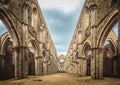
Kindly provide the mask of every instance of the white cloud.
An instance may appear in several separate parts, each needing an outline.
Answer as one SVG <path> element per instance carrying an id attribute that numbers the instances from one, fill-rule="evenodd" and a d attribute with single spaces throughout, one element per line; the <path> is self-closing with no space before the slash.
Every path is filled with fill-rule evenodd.
<path id="1" fill-rule="evenodd" d="M 58 56 L 62 55 L 66 55 L 67 53 L 68 52 L 58 51 L 57 54 Z"/>
<path id="2" fill-rule="evenodd" d="M 69 34 L 69 32 L 72 33 L 72 32 L 67 30 L 66 27 L 68 27 L 68 24 L 71 25 L 69 26 L 70 28 L 75 26 L 71 26 L 77 24 L 76 23 L 72 22 L 69 22 L 71 20 L 73 21 L 74 18 L 77 22 L 77 18 L 76 19 L 75 17 L 77 17 L 79 16 L 81 8 L 82 8 L 83 4 L 83 2 L 86 0 L 73 0 L 75 1 L 71 0 L 38 0 L 38 1 L 40 5 L 40 7 L 43 11 L 44 13 L 45 11 L 45 15 L 43 16 L 47 16 L 45 18 L 47 22 L 49 30 L 51 34 L 51 36 L 54 42 L 57 52 L 57 54 L 58 56 L 62 54 L 65 55 L 67 54 L 67 51 L 66 51 L 69 46 L 66 46 L 69 44 L 65 43 L 70 41 L 70 40 L 68 41 L 68 36 L 64 35 L 67 34 Z M 51 12 L 52 12 L 54 13 L 51 14 Z M 73 19 L 72 15 L 73 17 L 74 15 L 74 17 Z M 67 21 L 68 21 L 68 23 L 66 23 Z M 74 28 L 70 29 L 71 30 Z M 50 13 L 48 13 L 49 11 Z M 56 13 L 57 12 L 59 13 Z M 64 32 L 65 31 L 67 32 Z M 61 32 L 63 33 L 60 33 Z M 66 34 L 63 34 L 64 33 Z"/>
<path id="3" fill-rule="evenodd" d="M 75 1 L 71 0 L 38 0 L 39 3 L 41 8 L 48 9 L 54 9 L 52 8 L 57 9 L 64 11 L 66 13 L 72 12 L 76 10 L 76 8 L 82 4 L 83 4 L 83 1 L 85 0 L 73 0 Z"/>
<path id="4" fill-rule="evenodd" d="M 118 37 L 118 23 L 116 23 L 113 28 L 113 30 Z"/>
<path id="5" fill-rule="evenodd" d="M 64 46 L 62 45 L 56 45 L 56 48 L 59 49 L 64 49 Z"/>
<path id="6" fill-rule="evenodd" d="M 63 50 L 66 48 L 62 45 L 58 44 L 57 46 L 56 44 L 57 54 L 58 56 L 62 55 L 66 55 L 67 52 Z"/>
<path id="7" fill-rule="evenodd" d="M 0 26 L 3 25 L 2 21 L 0 19 Z"/>

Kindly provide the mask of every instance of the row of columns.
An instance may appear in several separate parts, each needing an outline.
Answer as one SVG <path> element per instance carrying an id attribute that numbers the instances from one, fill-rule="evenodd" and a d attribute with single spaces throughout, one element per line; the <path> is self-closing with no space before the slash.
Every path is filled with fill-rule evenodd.
<path id="1" fill-rule="evenodd" d="M 97 44 L 97 28 L 96 24 L 97 16 L 97 11 L 98 9 L 96 3 L 92 0 L 89 2 L 89 10 L 90 10 L 89 12 L 91 16 L 90 19 L 91 25 L 90 23 L 91 35 L 91 41 L 92 39 L 91 44 L 92 42 L 91 46 L 91 50 L 92 54 L 91 59 L 91 76 L 94 80 L 95 79 L 103 78 L 103 48 L 105 47 L 98 47 Z M 79 63 L 79 64 L 72 65 L 70 64 L 66 69 L 66 70 L 68 73 L 72 73 L 79 74 L 81 76 L 86 76 L 87 70 L 85 67 L 88 67 L 84 65 L 87 65 L 87 60 L 82 59 L 78 59 Z M 118 54 L 120 58 L 120 1 L 118 0 L 118 8 L 117 6 L 118 10 L 118 25 L 119 23 L 118 32 Z M 71 69 L 75 69 L 75 70 L 71 70 Z M 75 65 L 75 68 L 74 67 Z M 72 72 L 73 71 L 75 72 Z M 77 71 L 79 72 L 76 72 Z"/>

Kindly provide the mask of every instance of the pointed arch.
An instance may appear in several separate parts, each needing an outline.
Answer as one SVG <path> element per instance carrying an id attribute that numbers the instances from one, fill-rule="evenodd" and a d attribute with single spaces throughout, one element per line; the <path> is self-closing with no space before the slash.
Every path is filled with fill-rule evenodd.
<path id="1" fill-rule="evenodd" d="M 97 42 L 98 47 L 101 46 L 99 47 L 103 47 L 105 41 L 109 33 L 112 29 L 114 25 L 118 22 L 118 10 L 115 10 L 111 15 L 106 23 L 101 30 L 102 30 L 101 33 L 100 33 L 98 38 L 96 39 L 98 39 Z"/>
<path id="2" fill-rule="evenodd" d="M 88 55 L 92 55 L 90 53 L 91 48 L 91 44 L 88 42 L 86 42 L 83 47 L 82 56 L 83 54 L 86 58 Z"/>
<path id="3" fill-rule="evenodd" d="M 14 46 L 19 46 L 21 43 L 20 36 L 15 24 L 10 20 L 14 20 L 12 16 L 11 16 L 9 12 L 8 14 L 8 11 L 0 7 L 0 18 L 7 28 L 9 33 L 10 33 L 11 38 L 12 36 Z"/>

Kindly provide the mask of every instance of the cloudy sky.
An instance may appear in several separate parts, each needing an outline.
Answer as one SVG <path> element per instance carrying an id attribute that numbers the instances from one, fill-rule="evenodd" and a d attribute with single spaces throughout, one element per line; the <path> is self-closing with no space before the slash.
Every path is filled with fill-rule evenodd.
<path id="1" fill-rule="evenodd" d="M 84 2 L 84 0 L 73 0 L 75 1 L 71 0 L 38 0 L 39 3 L 44 17 L 46 22 L 52 38 L 56 48 L 58 56 L 59 55 L 64 54 L 64 55 L 66 54 L 72 38 L 76 25 L 77 24 L 81 9 L 82 9 Z M 7 30 L 5 26 L 4 25 L 0 19 L 0 35 L 6 32 Z M 118 25 L 117 23 L 114 27 L 114 31 L 115 31 L 117 35 L 117 32 Z"/>
<path id="2" fill-rule="evenodd" d="M 71 0 L 38 0 L 39 3 L 44 16 L 46 22 L 52 38 L 56 48 L 58 56 L 59 55 L 64 54 L 64 56 L 67 52 L 69 46 L 75 29 L 80 13 L 81 10 L 83 6 L 84 0 L 73 0 L 75 1 Z"/>
<path id="3" fill-rule="evenodd" d="M 7 28 L 6 27 L 0 19 L 0 35 L 1 35 L 6 32 L 7 32 Z"/>

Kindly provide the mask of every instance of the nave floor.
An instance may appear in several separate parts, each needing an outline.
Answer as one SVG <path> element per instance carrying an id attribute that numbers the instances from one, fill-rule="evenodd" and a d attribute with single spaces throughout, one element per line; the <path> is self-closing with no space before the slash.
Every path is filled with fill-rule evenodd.
<path id="1" fill-rule="evenodd" d="M 106 78 L 99 80 L 93 80 L 89 77 L 79 77 L 74 75 L 62 74 L 53 74 L 55 75 L 40 76 L 29 76 L 28 78 L 20 80 L 16 80 L 12 79 L 8 80 L 4 80 L 0 81 L 0 85 L 120 85 L 120 79 L 114 78 Z"/>

